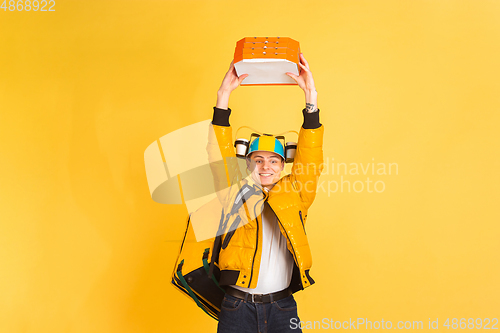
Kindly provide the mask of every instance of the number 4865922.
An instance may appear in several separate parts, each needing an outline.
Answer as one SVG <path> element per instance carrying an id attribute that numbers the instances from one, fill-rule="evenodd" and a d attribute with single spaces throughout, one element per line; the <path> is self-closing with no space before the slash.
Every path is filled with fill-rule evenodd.
<path id="1" fill-rule="evenodd" d="M 19 1 L 12 0 L 6 1 L 8 0 L 4 0 L 1 4 L 0 9 L 12 11 L 55 11 L 55 0 L 40 0 L 42 1 L 36 0 L 17 0 Z"/>

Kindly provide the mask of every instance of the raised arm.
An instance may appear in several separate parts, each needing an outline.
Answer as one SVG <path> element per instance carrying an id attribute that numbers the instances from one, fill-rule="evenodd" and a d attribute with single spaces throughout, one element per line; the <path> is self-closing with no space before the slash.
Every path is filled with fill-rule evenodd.
<path id="1" fill-rule="evenodd" d="M 241 179 L 241 173 L 239 172 L 237 160 L 234 150 L 232 138 L 232 129 L 229 123 L 229 118 L 231 111 L 228 106 L 230 93 L 236 89 L 247 75 L 237 76 L 233 63 L 231 62 L 230 67 L 225 75 L 217 94 L 217 100 L 216 107 L 214 107 L 212 123 L 210 128 L 207 149 L 210 164 L 216 190 L 219 196 L 221 190 L 237 182 Z"/>
<path id="2" fill-rule="evenodd" d="M 232 60 L 229 69 L 225 76 L 217 93 L 217 99 L 216 108 L 221 109 L 228 109 L 230 95 L 241 83 L 249 74 L 244 74 L 239 77 L 238 78 L 234 64 Z"/>
<path id="3" fill-rule="evenodd" d="M 232 131 L 229 122 L 229 117 L 231 113 L 231 109 L 228 107 L 230 95 L 241 83 L 249 74 L 244 74 L 238 77 L 232 60 L 217 93 L 217 102 L 213 114 L 212 124 L 216 140 L 209 140 L 213 147 L 216 146 L 220 151 L 221 156 L 226 163 L 232 163 L 237 165 L 232 138 Z M 235 167 L 228 167 L 228 171 L 230 172 L 229 179 L 235 179 L 232 170 L 236 170 Z"/>
<path id="4" fill-rule="evenodd" d="M 285 73 L 290 77 L 296 81 L 300 88 L 304 91 L 305 95 L 306 105 L 306 112 L 310 113 L 318 111 L 317 97 L 317 93 L 314 81 L 313 76 L 309 68 L 309 65 L 305 58 L 302 52 L 299 57 L 299 64 L 300 70 L 298 75 L 289 72 Z"/>
<path id="5" fill-rule="evenodd" d="M 317 93 L 312 74 L 309 68 L 309 64 L 301 53 L 299 65 L 301 69 L 298 76 L 288 72 L 287 75 L 294 79 L 304 92 L 306 101 L 306 106 L 303 110 L 304 121 L 300 130 L 296 153 L 290 177 L 297 189 L 299 189 L 302 200 L 306 208 L 311 205 L 316 195 L 317 183 L 323 168 L 323 153 L 322 149 L 323 141 L 323 126 L 319 121 L 319 111 L 317 103 Z"/>

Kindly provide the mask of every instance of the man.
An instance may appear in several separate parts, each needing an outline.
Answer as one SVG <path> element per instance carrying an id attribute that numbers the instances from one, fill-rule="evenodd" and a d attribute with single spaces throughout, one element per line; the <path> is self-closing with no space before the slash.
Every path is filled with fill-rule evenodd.
<path id="1" fill-rule="evenodd" d="M 220 271 L 219 283 L 226 291 L 219 316 L 218 332 L 297 332 L 290 327 L 292 318 L 298 321 L 297 306 L 292 294 L 309 286 L 315 282 L 309 275 L 312 260 L 305 230 L 307 212 L 315 197 L 318 178 L 321 172 L 323 127 L 320 123 L 314 81 L 306 59 L 300 54 L 300 74 L 287 73 L 305 93 L 306 107 L 303 111 L 304 122 L 300 131 L 295 159 L 291 174 L 281 177 L 284 166 L 284 153 L 282 144 L 272 136 L 260 136 L 251 143 L 247 157 L 247 164 L 252 176 L 243 181 L 248 192 L 260 202 L 261 211 L 249 212 L 249 205 L 236 206 L 245 192 L 229 196 L 230 205 L 225 208 L 227 226 L 213 245 L 211 261 L 215 263 Z M 228 106 L 231 92 L 236 89 L 247 75 L 237 76 L 232 62 L 219 89 L 212 124 L 222 155 L 225 159 L 233 157 L 231 128 L 229 124 L 230 110 Z M 241 223 L 244 214 L 247 218 L 245 224 Z M 254 201 L 253 209 L 258 206 Z"/>

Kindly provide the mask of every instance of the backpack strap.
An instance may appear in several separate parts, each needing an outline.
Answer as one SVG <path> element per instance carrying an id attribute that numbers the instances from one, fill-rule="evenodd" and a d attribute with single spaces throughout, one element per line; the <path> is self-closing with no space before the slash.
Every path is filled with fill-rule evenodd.
<path id="1" fill-rule="evenodd" d="M 203 257 L 202 259 L 204 268 L 208 276 L 210 268 L 208 262 L 208 256 L 210 249 L 211 248 L 206 248 L 204 252 Z M 212 273 L 211 278 L 217 286 L 218 287 L 225 293 L 226 291 L 222 288 L 220 286 L 217 280 L 213 274 Z"/>
<path id="2" fill-rule="evenodd" d="M 222 236 L 224 231 L 231 216 L 238 213 L 239 209 L 243 206 L 250 197 L 258 192 L 254 187 L 247 184 L 244 184 L 240 189 L 236 195 L 235 199 L 230 212 L 226 215 L 223 209 L 221 212 L 219 227 L 215 239 L 213 249 L 211 262 L 209 268 L 208 277 L 212 279 L 213 275 L 214 263 L 218 261 L 221 248 L 222 244 Z"/>
<path id="3" fill-rule="evenodd" d="M 184 263 L 184 258 L 178 266 L 177 271 L 177 275 L 184 288 L 186 289 L 190 296 L 203 311 L 210 316 L 215 319 L 218 320 L 213 314 L 209 313 L 201 303 L 198 298 L 187 283 L 182 273 L 182 267 Z"/>

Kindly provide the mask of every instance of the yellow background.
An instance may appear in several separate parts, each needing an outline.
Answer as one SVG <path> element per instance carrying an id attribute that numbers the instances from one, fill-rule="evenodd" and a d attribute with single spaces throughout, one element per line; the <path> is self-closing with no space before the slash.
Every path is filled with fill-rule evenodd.
<path id="1" fill-rule="evenodd" d="M 159 205 L 151 200 L 146 180 L 143 153 L 150 143 L 169 132 L 211 117 L 217 90 L 233 54 L 236 41 L 246 36 L 284 36 L 298 40 L 315 76 L 325 134 L 324 160 L 349 163 L 398 163 L 398 175 L 372 175 L 386 184 L 383 193 L 353 192 L 319 193 L 310 211 L 307 230 L 314 260 L 311 274 L 317 284 L 296 294 L 301 320 L 310 321 L 324 318 L 404 321 L 422 320 L 427 330 L 428 319 L 465 318 L 500 318 L 499 255 L 499 114 L 500 2 L 491 0 L 295 1 L 76 1 L 56 1 L 55 12 L 0 12 L 0 332 L 107 332 L 215 332 L 217 324 L 169 284 L 185 222 L 186 207 L 179 205 Z M 304 98 L 298 86 L 276 87 L 240 87 L 233 93 L 231 122 L 235 128 L 246 124 L 273 133 L 300 128 Z M 340 179 L 330 172 L 320 178 L 326 182 Z M 351 181 L 367 179 L 364 175 L 345 175 Z"/>

